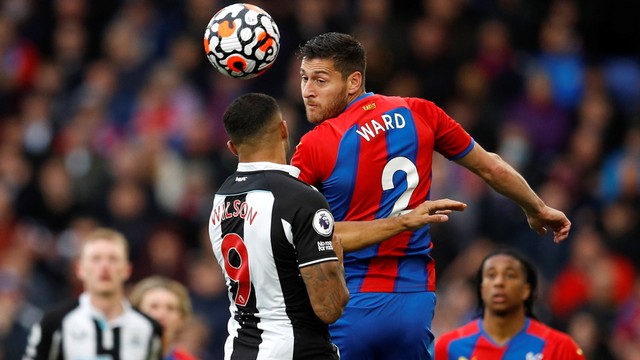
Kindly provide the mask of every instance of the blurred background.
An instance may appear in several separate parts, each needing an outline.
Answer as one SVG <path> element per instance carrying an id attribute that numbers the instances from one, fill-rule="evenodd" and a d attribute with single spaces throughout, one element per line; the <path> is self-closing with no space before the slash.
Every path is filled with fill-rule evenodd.
<path id="1" fill-rule="evenodd" d="M 189 286 L 196 316 L 184 337 L 185 346 L 203 359 L 221 359 L 229 313 L 224 282 L 210 249 L 207 228 L 213 192 L 238 163 L 227 150 L 221 118 L 224 109 L 239 93 L 262 91 L 278 98 L 295 142 L 311 127 L 305 120 L 299 87 L 299 61 L 294 54 L 299 45 L 314 35 L 328 31 L 349 32 L 361 40 L 368 52 L 367 90 L 383 94 L 424 97 L 435 102 L 459 122 L 488 150 L 496 152 L 522 173 L 547 204 L 567 212 L 573 224 L 571 238 L 559 245 L 530 231 L 520 209 L 488 189 L 477 177 L 437 155 L 434 161 L 432 199 L 447 197 L 468 202 L 468 210 L 433 228 L 439 299 L 433 328 L 436 336 L 468 321 L 476 314 L 473 275 L 483 256 L 497 246 L 510 245 L 524 252 L 539 268 L 541 283 L 536 310 L 540 320 L 571 334 L 591 359 L 640 359 L 640 49 L 639 5 L 632 0 L 291 0 L 253 1 L 272 15 L 282 34 L 280 55 L 272 68 L 259 78 L 239 81 L 218 74 L 205 57 L 202 43 L 205 26 L 216 11 L 232 2 L 209 0 L 0 0 L 0 355 L 7 359 L 20 359 L 29 328 L 50 305 L 78 294 L 80 288 L 72 269 L 80 238 L 97 226 L 110 226 L 124 233 L 130 242 L 134 273 L 131 284 L 150 274 L 165 275 Z"/>

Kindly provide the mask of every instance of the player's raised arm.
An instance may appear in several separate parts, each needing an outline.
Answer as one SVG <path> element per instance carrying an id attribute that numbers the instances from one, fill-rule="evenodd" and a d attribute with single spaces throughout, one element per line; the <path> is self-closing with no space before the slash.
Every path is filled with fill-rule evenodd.
<path id="1" fill-rule="evenodd" d="M 543 235 L 547 232 L 547 228 L 552 230 L 554 234 L 554 242 L 559 242 L 567 238 L 571 226 L 570 222 L 564 213 L 546 205 L 531 188 L 523 177 L 497 154 L 488 152 L 476 143 L 473 149 L 465 156 L 455 161 L 470 170 L 479 176 L 496 191 L 517 203 L 524 211 L 530 227 L 539 234 Z"/>

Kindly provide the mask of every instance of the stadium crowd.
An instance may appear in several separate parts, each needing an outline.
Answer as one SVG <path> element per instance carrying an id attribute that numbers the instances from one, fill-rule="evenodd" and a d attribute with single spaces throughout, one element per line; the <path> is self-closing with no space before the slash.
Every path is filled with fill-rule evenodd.
<path id="1" fill-rule="evenodd" d="M 542 274 L 537 312 L 539 320 L 570 334 L 587 354 L 587 359 L 636 359 L 640 351 L 640 61 L 640 26 L 631 2 L 620 0 L 421 0 L 276 0 L 251 2 L 270 12 L 281 30 L 281 50 L 276 62 L 262 77 L 238 81 L 217 73 L 204 56 L 202 41 L 205 27 L 215 11 L 232 2 L 212 0 L 43 0 L 0 0 L 0 353 L 6 359 L 20 359 L 30 327 L 50 305 L 76 295 L 82 289 L 72 270 L 80 239 L 98 226 L 109 226 L 125 234 L 130 243 L 134 271 L 129 286 L 150 275 L 161 275 L 187 285 L 195 314 L 183 335 L 185 348 L 204 359 L 221 359 L 229 304 L 223 279 L 212 254 L 207 231 L 213 194 L 223 179 L 235 170 L 237 160 L 227 150 L 221 115 L 231 100 L 248 91 L 261 91 L 278 98 L 294 142 L 311 127 L 306 121 L 300 95 L 298 46 L 314 35 L 327 31 L 349 32 L 368 48 L 367 92 L 428 98 L 443 108 L 489 150 L 499 154 L 524 175 L 547 204 L 568 214 L 573 224 L 570 239 L 560 244 L 538 238 L 512 203 L 490 191 L 479 179 L 439 157 L 435 158 L 431 199 L 447 197 L 468 203 L 467 210 L 434 227 L 434 255 L 438 269 L 438 303 L 433 329 L 437 336 L 466 322 L 476 314 L 472 277 L 482 258 L 501 244 L 512 245 L 531 258 Z"/>

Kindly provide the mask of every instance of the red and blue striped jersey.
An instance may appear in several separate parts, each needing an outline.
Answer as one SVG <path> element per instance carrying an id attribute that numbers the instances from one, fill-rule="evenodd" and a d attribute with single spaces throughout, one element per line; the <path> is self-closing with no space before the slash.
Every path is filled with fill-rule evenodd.
<path id="1" fill-rule="evenodd" d="M 568 335 L 553 329 L 531 318 L 527 318 L 523 329 L 512 338 L 505 345 L 498 345 L 487 335 L 482 326 L 482 319 L 475 320 L 451 332 L 445 333 L 437 340 L 435 348 L 435 360 L 540 360 L 544 359 L 565 360 L 584 360 L 585 358 L 582 351 Z"/>
<path id="2" fill-rule="evenodd" d="M 355 100 L 336 118 L 326 120 L 302 137 L 292 158 L 292 164 L 301 170 L 300 179 L 318 188 L 327 199 L 336 221 L 359 221 L 390 217 L 414 208 L 429 198 L 432 173 L 432 157 L 435 150 L 451 160 L 463 157 L 473 148 L 474 141 L 463 128 L 436 105 L 424 99 L 383 96 L 367 92 Z M 347 285 L 350 292 L 406 292 L 435 290 L 435 267 L 430 255 L 432 246 L 428 225 L 420 230 L 404 232 L 379 244 L 344 255 L 344 262 Z"/>

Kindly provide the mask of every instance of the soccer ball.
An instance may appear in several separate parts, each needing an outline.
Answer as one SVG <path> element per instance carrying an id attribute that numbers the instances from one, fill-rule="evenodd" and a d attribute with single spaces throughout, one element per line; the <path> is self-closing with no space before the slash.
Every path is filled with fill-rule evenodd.
<path id="1" fill-rule="evenodd" d="M 204 36 L 204 46 L 207 57 L 213 66 L 221 73 L 234 78 L 247 79 L 261 75 L 272 65 L 278 54 L 280 46 L 280 34 L 277 25 L 268 13 L 255 5 L 240 3 L 236 3 L 223 8 L 215 14 L 207 25 Z"/>

